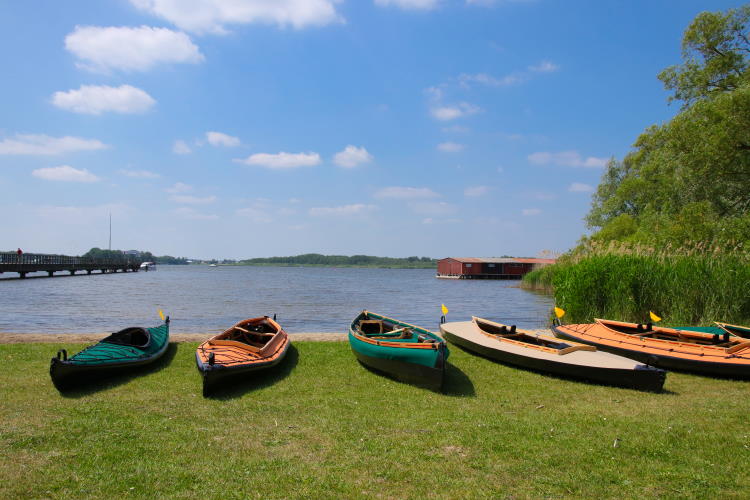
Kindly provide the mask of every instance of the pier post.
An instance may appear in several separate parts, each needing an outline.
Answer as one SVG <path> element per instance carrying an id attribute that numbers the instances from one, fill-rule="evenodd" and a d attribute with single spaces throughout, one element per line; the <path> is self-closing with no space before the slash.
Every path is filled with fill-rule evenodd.
<path id="1" fill-rule="evenodd" d="M 48 277 L 52 277 L 54 272 L 55 271 L 52 271 L 48 270 L 47 273 L 48 273 Z"/>

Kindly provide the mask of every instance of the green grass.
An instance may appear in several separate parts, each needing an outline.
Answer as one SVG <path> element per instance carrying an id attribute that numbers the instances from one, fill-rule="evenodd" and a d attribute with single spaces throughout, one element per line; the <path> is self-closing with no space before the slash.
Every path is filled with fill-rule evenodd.
<path id="1" fill-rule="evenodd" d="M 60 346 L 36 344 L 0 346 L 0 358 L 6 368 L 0 374 L 0 447 L 0 498 L 536 498 L 549 497 L 588 498 L 741 498 L 747 495 L 750 476 L 749 382 L 714 379 L 670 373 L 663 393 L 656 394 L 569 381 L 506 367 L 452 348 L 446 395 L 389 380 L 359 366 L 346 343 L 297 342 L 285 363 L 275 371 L 210 399 L 203 399 L 194 360 L 195 344 L 172 344 L 165 361 L 134 376 L 124 376 L 65 395 L 56 392 L 48 377 L 48 361 Z M 82 346 L 66 345 L 70 353 Z"/>
<path id="2" fill-rule="evenodd" d="M 715 321 L 743 324 L 750 324 L 750 255 L 734 252 L 692 252 L 671 254 L 664 252 L 644 251 L 609 252 L 605 251 L 571 256 L 561 260 L 556 264 L 531 272 L 524 277 L 523 287 L 552 291 L 557 305 L 566 310 L 565 322 L 591 322 L 595 317 L 647 323 L 650 310 L 662 317 L 665 325 L 710 325 Z"/>

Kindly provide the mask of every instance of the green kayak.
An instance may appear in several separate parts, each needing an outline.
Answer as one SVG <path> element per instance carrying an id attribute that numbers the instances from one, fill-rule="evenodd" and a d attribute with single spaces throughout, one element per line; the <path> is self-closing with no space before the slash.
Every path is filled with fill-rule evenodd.
<path id="1" fill-rule="evenodd" d="M 169 334 L 169 317 L 167 317 L 163 325 L 152 328 L 132 327 L 116 332 L 69 358 L 65 349 L 58 351 L 57 356 L 51 359 L 50 368 L 50 374 L 53 383 L 60 391 L 69 388 L 76 382 L 82 380 L 89 380 L 115 372 L 119 372 L 156 361 L 165 353 L 168 346 Z"/>
<path id="2" fill-rule="evenodd" d="M 352 321 L 349 331 L 349 340 L 351 348 L 358 359 L 364 365 L 402 381 L 438 390 L 442 389 L 446 363 L 449 353 L 446 343 L 442 338 L 426 329 L 368 311 L 363 311 Z"/>

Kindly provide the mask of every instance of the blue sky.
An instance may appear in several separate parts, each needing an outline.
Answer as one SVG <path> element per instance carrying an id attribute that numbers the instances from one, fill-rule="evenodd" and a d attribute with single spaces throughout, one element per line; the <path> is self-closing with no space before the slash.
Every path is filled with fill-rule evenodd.
<path id="1" fill-rule="evenodd" d="M 109 213 L 113 221 L 112 247 L 199 258 L 244 258 L 312 252 L 396 256 L 537 256 L 542 250 L 565 251 L 585 232 L 583 219 L 608 157 L 622 158 L 644 127 L 670 119 L 677 111 L 656 76 L 662 68 L 679 62 L 681 33 L 698 12 L 740 6 L 741 2 L 682 0 L 647 1 L 469 0 L 149 0 L 41 1 L 0 3 L 0 44 L 5 77 L 0 79 L 0 209 L 4 213 L 0 249 L 22 248 L 28 252 L 79 254 L 94 246 L 107 247 Z"/>

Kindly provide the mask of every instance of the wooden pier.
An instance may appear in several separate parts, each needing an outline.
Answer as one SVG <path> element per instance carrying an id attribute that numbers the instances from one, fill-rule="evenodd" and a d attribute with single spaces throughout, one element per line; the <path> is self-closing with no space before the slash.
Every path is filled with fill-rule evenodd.
<path id="1" fill-rule="evenodd" d="M 96 271 L 100 273 L 138 272 L 142 259 L 122 254 L 122 258 L 101 260 L 61 255 L 24 253 L 19 255 L 15 252 L 0 252 L 0 273 L 18 273 L 21 278 L 25 278 L 28 273 L 37 272 L 46 272 L 50 278 L 57 272 L 66 272 L 72 275 L 80 272 L 89 275 Z"/>

